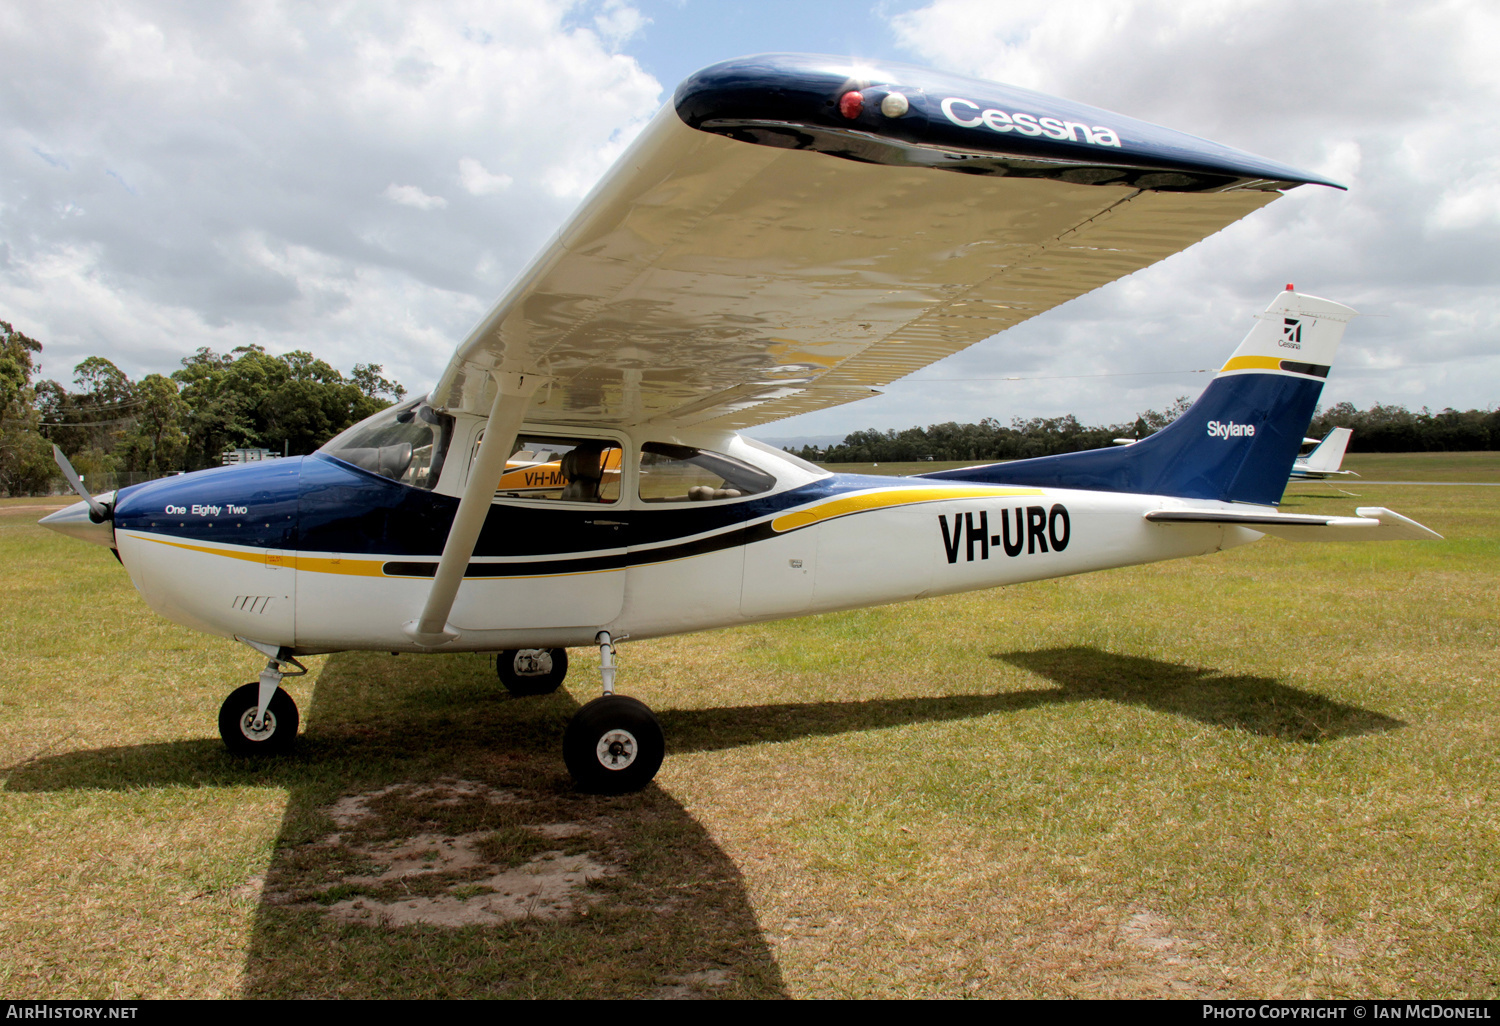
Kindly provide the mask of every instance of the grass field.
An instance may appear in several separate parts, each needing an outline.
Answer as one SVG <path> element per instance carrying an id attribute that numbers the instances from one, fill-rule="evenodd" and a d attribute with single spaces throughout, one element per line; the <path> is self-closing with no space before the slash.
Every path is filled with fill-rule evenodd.
<path id="1" fill-rule="evenodd" d="M 347 654 L 309 660 L 312 673 L 289 684 L 303 711 L 303 743 L 293 759 L 231 760 L 213 727 L 220 700 L 259 668 L 243 646 L 192 634 L 150 615 L 109 553 L 35 527 L 37 499 L 0 502 L 1 606 L 9 637 L 0 656 L 0 891 L 0 992 L 9 998 L 634 996 L 823 997 L 977 996 L 1500 997 L 1500 487 L 1370 485 L 1348 480 L 1292 486 L 1284 508 L 1337 512 L 1384 504 L 1439 530 L 1445 542 L 1307 546 L 1269 540 L 1214 556 L 882 608 L 622 645 L 620 687 L 659 711 L 670 751 L 654 787 L 622 799 L 574 796 L 558 754 L 566 718 L 597 691 L 596 659 L 577 649 L 565 694 L 512 700 L 484 657 Z M 1500 481 L 1500 453 L 1349 457 L 1366 480 Z M 476 894 L 497 902 L 515 888 L 516 915 L 475 915 Z"/>

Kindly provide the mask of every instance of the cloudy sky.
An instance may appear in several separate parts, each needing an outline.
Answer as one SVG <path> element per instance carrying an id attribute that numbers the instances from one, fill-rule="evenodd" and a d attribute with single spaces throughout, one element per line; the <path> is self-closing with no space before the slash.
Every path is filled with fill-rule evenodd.
<path id="1" fill-rule="evenodd" d="M 923 64 L 1052 93 L 1166 125 L 1336 178 L 1349 192 L 1305 186 L 1196 247 L 894 384 L 882 398 L 761 428 L 759 436 L 840 435 L 858 428 L 1076 413 L 1087 422 L 1119 421 L 1199 391 L 1264 306 L 1287 281 L 1370 314 L 1351 325 L 1323 401 L 1489 409 L 1500 403 L 1500 82 L 1500 5 L 1477 2 L 1085 2 L 761 0 L 488 0 L 482 3 L 18 3 L 0 5 L 0 317 L 44 342 L 44 375 L 66 381 L 82 357 L 106 355 L 132 376 L 171 370 L 196 347 L 308 349 L 345 370 L 372 361 L 416 391 L 428 388 L 453 348 L 685 75 L 718 59 L 778 49 Z"/>

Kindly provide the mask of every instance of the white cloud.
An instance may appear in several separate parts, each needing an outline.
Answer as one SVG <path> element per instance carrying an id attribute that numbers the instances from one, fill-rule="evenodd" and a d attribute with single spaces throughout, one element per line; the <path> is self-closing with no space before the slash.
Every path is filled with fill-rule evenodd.
<path id="1" fill-rule="evenodd" d="M 510 175 L 492 173 L 478 161 L 467 156 L 459 161 L 460 181 L 465 190 L 472 195 L 488 195 L 504 191 L 512 185 L 513 179 Z"/>
<path id="2" fill-rule="evenodd" d="M 310 349 L 339 366 L 376 361 L 414 390 L 427 386 L 471 323 L 526 264 L 660 104 L 662 87 L 622 49 L 640 41 L 647 20 L 624 0 L 459 0 L 455 3 L 180 5 L 161 0 L 84 0 L 66 5 L 0 4 L 0 316 L 44 341 L 47 374 L 62 377 L 85 355 L 108 355 L 133 375 L 169 369 L 199 345 Z M 887 397 L 821 415 L 816 431 L 1067 413 L 1117 420 L 1202 387 L 1203 375 L 991 381 L 999 376 L 1187 370 L 1214 365 L 1242 336 L 1252 317 L 1287 280 L 1376 315 L 1353 324 L 1324 399 L 1489 406 L 1499 400 L 1495 255 L 1500 192 L 1493 140 L 1500 137 L 1499 6 L 1475 2 L 1305 5 L 1289 0 L 1022 4 L 939 0 L 893 19 L 894 37 L 923 63 L 1058 94 L 1181 129 L 1335 177 L 1351 192 L 1304 187 L 1187 252 L 1009 332 L 927 372 L 968 382 L 896 384 Z M 725 57 L 722 33 L 702 33 L 697 66 Z"/>
<path id="3" fill-rule="evenodd" d="M 1075 99 L 1206 137 L 1333 177 L 1351 187 L 1347 194 L 1307 185 L 1184 253 L 1041 317 L 932 369 L 929 376 L 981 378 L 1006 374 L 1120 373 L 1210 366 L 1229 352 L 1277 288 L 1289 281 L 1375 315 L 1352 325 L 1323 400 L 1422 404 L 1440 386 L 1450 389 L 1442 404 L 1485 407 L 1500 401 L 1494 302 L 1500 271 L 1494 260 L 1500 191 L 1493 140 L 1500 137 L 1500 65 L 1485 51 L 1500 34 L 1500 9 L 1480 2 L 1305 5 L 1291 0 L 1110 3 L 1060 0 L 1044 5 L 1001 4 L 983 0 L 938 0 L 890 20 L 903 45 L 932 66 Z M 1206 383 L 1202 375 L 946 384 L 943 419 L 1086 412 L 1103 422 L 1161 405 Z M 933 419 L 930 395 L 920 376 L 867 405 L 775 426 L 813 434 L 838 426 L 904 426 Z M 1376 365 L 1401 367 L 1397 374 L 1376 374 Z"/>
<path id="4" fill-rule="evenodd" d="M 388 0 L 349 5 L 178 5 L 161 0 L 85 1 L 69 5 L 0 7 L 0 315 L 43 341 L 47 374 L 60 376 L 85 355 L 107 355 L 132 375 L 169 370 L 201 344 L 223 350 L 254 341 L 276 351 L 307 348 L 348 371 L 354 362 L 378 362 L 414 390 L 428 386 L 468 327 L 529 259 L 660 102 L 661 86 L 602 36 L 593 16 L 606 16 L 618 42 L 629 27 L 630 7 L 561 0 L 474 0 L 442 5 L 411 5 Z M 501 187 L 512 201 L 499 205 L 486 198 Z"/>
<path id="5" fill-rule="evenodd" d="M 641 31 L 651 21 L 641 14 L 639 10 L 625 0 L 605 0 L 600 13 L 594 17 L 594 26 L 603 40 L 613 50 L 617 51 L 627 42 Z"/>
<path id="6" fill-rule="evenodd" d="M 442 209 L 448 206 L 448 201 L 443 197 L 426 194 L 419 186 L 391 184 L 383 191 L 382 196 L 399 204 L 422 210 Z"/>
<path id="7" fill-rule="evenodd" d="M 1462 182 L 1456 182 L 1443 192 L 1427 219 L 1427 227 L 1436 230 L 1466 230 L 1477 226 L 1491 229 L 1500 224 L 1500 165 L 1492 161 L 1479 175 Z"/>

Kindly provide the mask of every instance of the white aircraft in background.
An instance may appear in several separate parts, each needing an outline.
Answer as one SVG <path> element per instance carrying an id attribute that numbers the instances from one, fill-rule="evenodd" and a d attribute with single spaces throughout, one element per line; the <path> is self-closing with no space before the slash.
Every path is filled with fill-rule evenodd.
<path id="1" fill-rule="evenodd" d="M 145 600 L 163 616 L 198 630 L 239 639 L 270 660 L 258 680 L 231 693 L 219 715 L 220 734 L 233 752 L 282 752 L 295 740 L 299 714 L 279 682 L 307 654 L 359 649 L 407 652 L 497 652 L 500 677 L 516 693 L 552 692 L 564 678 L 568 646 L 600 647 L 603 695 L 580 708 L 563 737 L 564 758 L 580 789 L 618 793 L 646 786 L 664 758 L 663 731 L 646 705 L 615 693 L 614 643 L 983 588 L 1217 551 L 1270 535 L 1296 540 L 1432 538 L 1434 533 L 1385 509 L 1360 509 L 1357 517 L 1283 514 L 1275 509 L 1352 309 L 1292 290 L 1279 294 L 1194 406 L 1161 432 L 1127 446 L 900 478 L 835 474 L 736 433 L 739 429 L 855 400 L 886 383 L 1188 246 L 1301 184 L 1333 182 L 1203 140 L 1041 94 L 904 66 L 859 68 L 840 58 L 770 55 L 720 63 L 689 78 L 529 268 L 460 345 L 432 391 L 353 426 L 310 456 L 198 472 L 88 497 L 42 523 L 113 548 Z"/>
<path id="2" fill-rule="evenodd" d="M 1331 476 L 1358 476 L 1355 472 L 1340 469 L 1352 433 L 1351 429 L 1336 426 L 1305 456 L 1295 460 L 1290 475 L 1290 480 L 1321 480 Z"/>

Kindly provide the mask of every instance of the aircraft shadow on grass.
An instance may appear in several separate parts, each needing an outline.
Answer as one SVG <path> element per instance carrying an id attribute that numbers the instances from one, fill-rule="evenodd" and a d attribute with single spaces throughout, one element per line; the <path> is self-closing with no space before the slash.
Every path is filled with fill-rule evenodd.
<path id="1" fill-rule="evenodd" d="M 1221 674 L 1215 669 L 1105 652 L 1091 647 L 1072 647 L 1025 652 L 997 653 L 992 657 L 1054 681 L 1057 691 L 1035 693 L 1056 701 L 1106 700 L 1186 717 L 1209 725 L 1237 729 L 1281 740 L 1314 743 L 1402 728 L 1406 722 L 1355 706 L 1346 705 L 1267 677 Z"/>
<path id="2" fill-rule="evenodd" d="M 692 996 L 784 997 L 787 992 L 736 865 L 680 803 L 659 786 L 619 798 L 576 794 L 560 758 L 558 740 L 578 704 L 568 693 L 514 700 L 490 672 L 457 686 L 440 671 L 415 681 L 370 682 L 371 667 L 382 677 L 379 657 L 335 655 L 318 674 L 296 754 L 292 758 L 228 756 L 218 738 L 116 747 L 39 757 L 8 769 L 7 792 L 134 791 L 149 788 L 280 787 L 288 794 L 274 849 L 263 876 L 241 892 L 260 895 L 245 956 L 243 996 L 385 998 L 528 996 L 618 997 Z M 462 915 L 464 903 L 507 869 L 531 870 L 528 859 L 552 849 L 590 857 L 582 875 L 594 882 L 564 893 L 561 901 L 587 914 L 552 916 L 545 907 L 513 918 Z M 442 892 L 420 870 L 423 850 L 440 848 L 446 832 L 483 856 L 478 866 L 461 867 Z M 382 854 L 414 845 L 417 872 L 367 885 L 350 879 L 379 875 Z M 352 795 L 385 819 L 352 827 L 329 819 L 330 806 Z M 396 917 L 423 900 L 450 922 L 402 922 Z M 378 910 L 363 921 L 338 912 L 344 896 Z"/>
<path id="3" fill-rule="evenodd" d="M 516 701 L 492 681 L 458 687 L 440 677 L 368 691 L 372 657 L 333 656 L 316 680 L 305 733 L 295 758 L 230 758 L 217 739 L 119 747 L 36 758 L 10 770 L 7 791 L 272 786 L 289 793 L 281 829 L 262 889 L 246 960 L 246 996 L 420 997 L 501 995 L 647 996 L 686 988 L 682 981 L 709 981 L 688 991 L 753 996 L 785 995 L 784 983 L 755 916 L 738 868 L 685 808 L 660 787 L 617 798 L 576 795 L 557 755 L 557 741 L 578 703 L 566 693 Z M 535 918 L 455 929 L 432 925 L 394 926 L 388 918 L 365 924 L 334 919 L 316 897 L 341 885 L 364 856 L 330 849 L 327 807 L 343 794 L 399 796 L 405 788 L 418 813 L 375 839 L 387 849 L 442 830 L 419 805 L 439 792 L 450 809 L 467 803 L 478 821 L 503 806 L 508 825 L 552 837 L 589 824 L 608 824 L 608 836 L 597 839 L 625 869 L 603 883 L 604 896 L 588 918 Z M 995 654 L 994 658 L 1054 681 L 1056 688 L 999 694 L 784 704 L 662 712 L 661 719 L 674 751 L 700 751 L 1014 712 L 1047 705 L 1103 699 L 1285 740 L 1314 742 L 1400 727 L 1402 722 L 1260 677 L 1219 675 L 1213 670 L 1080 648 Z M 477 782 L 484 794 L 520 797 L 497 806 L 462 790 L 458 782 Z"/>
<path id="4" fill-rule="evenodd" d="M 362 715 L 345 690 L 344 656 L 333 656 L 319 676 L 306 730 L 293 759 L 228 757 L 217 738 L 108 748 L 37 757 L 10 769 L 6 791 L 42 791 L 182 786 L 297 786 L 306 780 L 341 773 L 358 778 L 381 759 L 395 759 L 406 771 L 457 763 L 463 753 L 483 752 L 492 759 L 547 759 L 546 773 L 562 773 L 556 741 L 579 703 L 565 692 L 541 698 L 512 699 L 496 685 L 490 690 L 410 686 L 392 708 Z M 995 654 L 991 657 L 1054 681 L 1058 687 L 1046 690 L 839 702 L 783 703 L 661 712 L 671 751 L 703 751 L 1026 710 L 1052 704 L 1107 700 L 1285 740 L 1317 742 L 1401 728 L 1405 722 L 1371 710 L 1339 703 L 1268 677 L 1219 674 L 1218 670 L 1079 647 Z M 330 706 L 339 710 L 329 722 L 320 713 Z"/>

